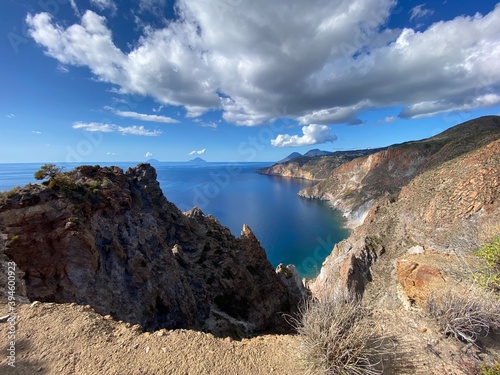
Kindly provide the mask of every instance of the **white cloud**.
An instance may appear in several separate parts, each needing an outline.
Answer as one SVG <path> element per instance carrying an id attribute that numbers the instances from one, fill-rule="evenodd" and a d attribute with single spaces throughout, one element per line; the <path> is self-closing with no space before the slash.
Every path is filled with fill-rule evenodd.
<path id="1" fill-rule="evenodd" d="M 98 9 L 102 11 L 108 9 L 114 14 L 116 12 L 117 8 L 117 7 L 113 0 L 91 0 L 91 4 L 98 8 Z"/>
<path id="2" fill-rule="evenodd" d="M 187 155 L 201 155 L 205 154 L 206 150 L 207 149 L 201 149 L 203 150 L 196 151 L 192 151 Z"/>
<path id="3" fill-rule="evenodd" d="M 281 109 L 286 108 L 286 116 L 305 124 L 356 123 L 360 113 L 366 110 L 396 106 L 403 107 L 402 117 L 431 115 L 455 108 L 483 108 L 491 102 L 483 99 L 484 89 L 490 87 L 498 93 L 500 83 L 500 4 L 487 15 L 466 16 L 433 24 L 423 31 L 387 29 L 387 21 L 397 0 L 317 0 L 313 3 L 295 0 L 239 0 L 235 2 L 177 0 L 176 5 L 178 19 L 167 22 L 163 28 L 145 26 L 141 38 L 130 42 L 131 50 L 122 50 L 115 45 L 105 18 L 91 11 L 84 12 L 79 23 L 68 26 L 58 22 L 46 13 L 27 16 L 28 31 L 32 38 L 45 49 L 45 53 L 63 64 L 88 67 L 97 79 L 115 85 L 118 93 L 149 96 L 162 105 L 184 106 L 188 117 L 195 117 L 214 109 L 221 110 L 225 121 L 239 125 L 252 126 L 266 123 L 280 116 Z M 141 10 L 165 7 L 165 1 L 141 0 Z M 428 14 L 430 10 L 421 5 L 413 9 L 414 19 Z M 443 109 L 438 109 L 424 104 L 437 102 Z"/>
<path id="4" fill-rule="evenodd" d="M 147 152 L 144 156 L 146 158 L 150 158 L 154 155 L 150 152 Z"/>
<path id="5" fill-rule="evenodd" d="M 80 15 L 81 17 L 81 14 L 76 4 L 75 0 L 69 0 L 71 6 L 74 12 L 75 16 L 79 17 Z"/>
<path id="6" fill-rule="evenodd" d="M 280 134 L 273 140 L 271 140 L 271 144 L 276 147 L 294 147 L 319 144 L 336 141 L 338 137 L 334 134 L 332 134 L 329 126 L 323 125 L 312 124 L 307 126 L 302 127 L 303 136 L 284 134 Z"/>
<path id="7" fill-rule="evenodd" d="M 157 136 L 163 133 L 158 130 L 148 130 L 141 126 L 131 126 L 125 127 L 112 124 L 101 123 L 91 122 L 92 123 L 75 122 L 72 127 L 75 129 L 79 129 L 90 132 L 117 133 L 125 135 L 153 136 Z"/>
<path id="8" fill-rule="evenodd" d="M 216 129 L 218 128 L 218 124 L 214 123 L 216 122 L 210 121 L 208 122 L 201 122 L 198 124 L 202 127 L 206 127 L 214 129 Z"/>
<path id="9" fill-rule="evenodd" d="M 57 69 L 58 72 L 65 74 L 69 73 L 69 68 L 62 64 L 58 64 L 56 69 Z"/>
<path id="10" fill-rule="evenodd" d="M 419 4 L 410 10 L 410 20 L 421 18 L 432 15 L 434 11 L 430 9 L 425 9 L 425 4 Z"/>
<path id="11" fill-rule="evenodd" d="M 397 119 L 397 117 L 395 116 L 388 116 L 378 122 L 385 123 L 394 123 Z"/>
<path id="12" fill-rule="evenodd" d="M 119 153 L 112 152 L 107 152 L 106 155 L 113 156 L 119 155 L 117 154 Z"/>
<path id="13" fill-rule="evenodd" d="M 164 105 L 160 105 L 159 107 L 151 109 L 154 111 L 152 112 L 157 112 L 157 113 L 161 111 L 164 107 Z"/>
<path id="14" fill-rule="evenodd" d="M 32 131 L 33 134 L 38 134 L 36 135 L 41 134 L 43 133 L 39 131 Z"/>
<path id="15" fill-rule="evenodd" d="M 112 124 L 98 123 L 94 122 L 88 123 L 79 122 L 75 122 L 72 127 L 75 129 L 81 129 L 85 131 L 92 132 L 98 132 L 111 133 L 115 131 L 116 129 L 116 125 Z"/>
<path id="16" fill-rule="evenodd" d="M 139 0 L 139 7 L 141 11 L 148 11 L 154 14 L 160 13 L 164 13 L 161 11 L 165 8 L 166 4 L 166 0 Z"/>
<path id="17" fill-rule="evenodd" d="M 401 117 L 406 118 L 419 118 L 433 116 L 452 111 L 463 112 L 468 112 L 479 107 L 486 108 L 500 105 L 500 95 L 495 93 L 491 93 L 476 97 L 472 97 L 467 101 L 463 103 L 455 103 L 445 100 L 439 101 L 421 102 L 410 106 L 401 112 Z"/>
<path id="18" fill-rule="evenodd" d="M 161 134 L 162 132 L 158 130 L 153 130 L 153 131 L 145 129 L 144 126 L 137 126 L 133 126 L 124 127 L 120 126 L 117 127 L 117 131 L 122 134 L 138 135 L 143 136 L 157 136 Z"/>
<path id="19" fill-rule="evenodd" d="M 124 111 L 116 110 L 106 107 L 106 109 L 111 109 L 113 112 L 115 114 L 122 117 L 131 118 L 142 121 L 145 121 L 161 123 L 179 123 L 179 121 L 175 119 L 166 116 L 145 114 L 129 111 Z"/>
<path id="20" fill-rule="evenodd" d="M 5 116 L 8 118 L 13 118 L 16 116 L 13 114 L 9 114 Z"/>

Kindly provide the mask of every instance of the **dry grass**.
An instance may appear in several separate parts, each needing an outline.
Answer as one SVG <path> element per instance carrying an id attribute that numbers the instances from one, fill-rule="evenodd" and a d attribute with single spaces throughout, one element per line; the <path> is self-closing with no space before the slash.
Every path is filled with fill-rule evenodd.
<path id="1" fill-rule="evenodd" d="M 326 298 L 310 301 L 304 310 L 300 321 L 296 325 L 300 340 L 299 356 L 306 370 L 310 374 L 381 374 L 375 367 L 379 363 L 373 360 L 379 353 L 380 346 L 376 344 L 373 325 L 368 312 L 357 298 L 339 288 L 335 290 Z"/>
<path id="2" fill-rule="evenodd" d="M 492 330 L 498 330 L 500 327 L 500 301 L 497 296 L 493 293 L 488 292 L 481 288 L 471 286 L 464 289 L 450 289 L 438 295 L 434 295 L 429 298 L 426 303 L 425 308 L 426 313 L 437 321 L 441 332 L 446 335 L 452 336 L 461 341 L 475 344 L 479 336 L 486 335 Z"/>

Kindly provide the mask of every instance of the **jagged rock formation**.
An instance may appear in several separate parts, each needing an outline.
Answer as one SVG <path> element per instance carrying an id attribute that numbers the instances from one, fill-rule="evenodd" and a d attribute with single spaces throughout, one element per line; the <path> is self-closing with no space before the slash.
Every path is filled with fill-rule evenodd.
<path id="1" fill-rule="evenodd" d="M 319 155 L 321 156 L 309 156 L 307 155 L 295 157 L 293 159 L 277 163 L 270 167 L 257 170 L 257 173 L 268 175 L 272 175 L 321 181 L 330 177 L 332 170 L 343 164 L 356 158 L 374 153 L 382 149 L 371 149 L 369 150 L 341 151 L 334 152 L 328 155 L 322 155 L 322 151 L 316 150 L 311 150 L 313 155 Z"/>
<path id="2" fill-rule="evenodd" d="M 499 229 L 500 212 L 500 116 L 487 116 L 454 127 L 433 138 L 391 147 L 387 150 L 345 164 L 333 171 L 331 178 L 303 192 L 302 195 L 330 199 L 333 205 L 343 211 L 354 223 L 351 236 L 337 245 L 325 262 L 319 276 L 311 287 L 314 293 L 321 293 L 329 289 L 333 283 L 339 282 L 362 293 L 380 305 L 388 306 L 397 305 L 401 291 L 409 298 L 421 303 L 423 297 L 415 297 L 415 290 L 407 286 L 415 284 L 415 280 L 425 280 L 428 275 L 433 275 L 435 280 L 442 276 L 447 282 L 465 277 L 465 257 Z M 427 265 L 426 258 L 438 254 L 445 258 L 439 268 L 419 270 L 422 264 Z M 411 253 L 419 253 L 418 259 L 413 268 L 405 269 L 404 264 Z M 352 213 L 364 206 L 361 223 L 354 221 Z"/>
<path id="3" fill-rule="evenodd" d="M 215 334 L 241 336 L 264 331 L 284 332 L 290 329 L 280 313 L 294 313 L 298 303 L 297 290 L 282 282 L 268 261 L 264 250 L 248 226 L 244 226 L 240 239 L 236 238 L 212 216 L 205 216 L 197 207 L 184 214 L 165 198 L 156 179 L 156 171 L 148 164 L 142 164 L 125 172 L 116 167 L 83 166 L 52 179 L 48 185 L 30 185 L 0 202 L 0 232 L 7 236 L 6 254 L 23 271 L 28 299 L 49 302 L 74 302 L 91 306 L 99 313 L 141 326 L 145 329 L 172 328 L 192 328 L 211 332 Z"/>

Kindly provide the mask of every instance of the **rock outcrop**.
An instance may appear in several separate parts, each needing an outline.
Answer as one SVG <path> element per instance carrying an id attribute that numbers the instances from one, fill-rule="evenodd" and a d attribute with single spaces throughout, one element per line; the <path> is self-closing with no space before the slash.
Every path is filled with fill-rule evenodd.
<path id="1" fill-rule="evenodd" d="M 139 324 L 146 330 L 165 328 L 189 328 L 212 332 L 217 335 L 245 336 L 252 333 L 268 331 L 283 332 L 291 330 L 281 315 L 295 313 L 299 300 L 296 288 L 289 289 L 272 268 L 262 247 L 248 226 L 244 226 L 241 238 L 236 238 L 212 216 L 207 216 L 196 207 L 184 214 L 165 198 L 156 179 L 156 171 L 148 164 L 142 164 L 125 172 L 116 167 L 83 166 L 54 178 L 43 185 L 29 185 L 0 202 L 0 232 L 7 236 L 7 247 L 4 253 L 22 270 L 27 294 L 30 300 L 61 303 L 70 302 L 92 306 L 97 312 L 134 324 Z"/>

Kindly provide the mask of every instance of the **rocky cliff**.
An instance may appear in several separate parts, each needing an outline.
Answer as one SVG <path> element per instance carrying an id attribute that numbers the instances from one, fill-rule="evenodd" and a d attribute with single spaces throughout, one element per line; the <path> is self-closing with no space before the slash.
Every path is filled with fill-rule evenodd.
<path id="1" fill-rule="evenodd" d="M 334 152 L 328 155 L 312 156 L 307 155 L 296 157 L 291 160 L 277 163 L 270 167 L 257 170 L 257 173 L 268 175 L 272 175 L 286 177 L 307 179 L 310 180 L 323 180 L 328 178 L 334 169 L 343 164 L 356 158 L 371 154 L 381 150 L 382 149 L 371 149 L 369 150 L 341 151 Z M 313 151 L 312 155 L 316 154 Z"/>
<path id="2" fill-rule="evenodd" d="M 304 291 L 301 285 L 294 283 L 296 270 L 280 266 L 279 276 L 268 261 L 264 250 L 248 226 L 244 226 L 240 239 L 236 238 L 212 216 L 207 216 L 196 208 L 184 214 L 165 198 L 156 179 L 156 171 L 148 164 L 141 164 L 125 173 L 118 167 L 81 166 L 70 172 L 60 174 L 44 185 L 29 185 L 0 198 L 0 230 L 7 245 L 4 256 L 14 261 L 22 273 L 28 299 L 55 303 L 72 302 L 92 306 L 97 312 L 134 324 L 139 324 L 146 330 L 165 328 L 191 328 L 223 335 L 243 336 L 256 332 L 270 331 L 281 332 L 289 330 L 289 326 L 282 317 L 283 313 L 294 313 Z"/>
<path id="3" fill-rule="evenodd" d="M 467 280 L 467 259 L 470 253 L 500 229 L 500 117 L 488 116 L 459 125 L 435 137 L 425 140 L 391 147 L 387 150 L 345 164 L 333 171 L 331 178 L 306 191 L 301 194 L 327 199 L 349 216 L 364 205 L 362 218 L 354 228 L 349 238 L 336 245 L 331 255 L 327 258 L 319 275 L 312 287 L 314 293 L 320 293 L 331 288 L 332 284 L 340 282 L 384 306 L 398 305 L 401 293 L 416 293 L 405 289 L 409 284 L 414 290 L 415 281 L 406 283 L 406 276 L 416 277 L 420 274 L 445 280 Z"/>
<path id="4" fill-rule="evenodd" d="M 499 137 L 500 132 L 499 128 L 500 120 L 498 116 L 490 116 L 467 122 L 452 128 L 434 137 L 428 139 L 391 146 L 384 150 L 344 163 L 332 171 L 330 177 L 312 187 L 302 190 L 299 195 L 310 198 L 316 198 L 329 201 L 333 207 L 338 209 L 344 214 L 351 228 L 361 225 L 376 201 L 383 197 L 389 200 L 396 200 L 402 188 L 409 184 L 415 177 L 486 145 Z"/>

